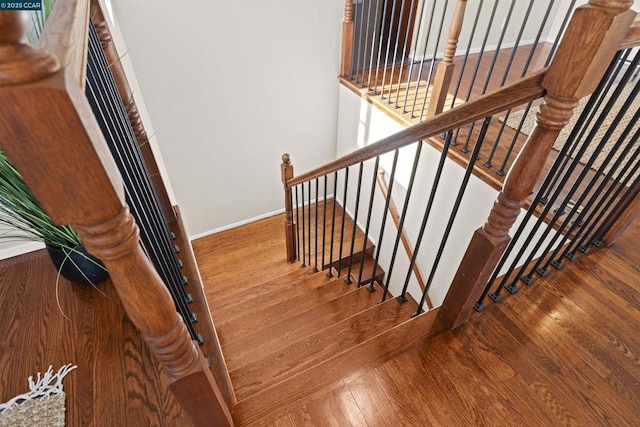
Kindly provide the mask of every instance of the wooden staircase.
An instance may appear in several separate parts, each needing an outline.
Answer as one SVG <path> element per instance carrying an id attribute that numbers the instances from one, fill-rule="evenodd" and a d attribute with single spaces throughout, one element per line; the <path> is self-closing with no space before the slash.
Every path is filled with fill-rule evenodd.
<path id="1" fill-rule="evenodd" d="M 263 425 L 275 419 L 293 405 L 310 398 L 320 389 L 374 363 L 379 363 L 402 352 L 431 330 L 436 331 L 436 309 L 412 318 L 417 309 L 417 302 L 411 296 L 403 305 L 391 296 L 381 303 L 384 272 L 378 267 L 373 275 L 374 263 L 370 244 L 364 252 L 363 285 L 358 286 L 356 268 L 352 271 L 352 284 L 345 283 L 349 254 L 343 255 L 342 271 L 333 270 L 333 277 L 327 277 L 328 269 L 315 272 L 313 266 L 301 267 L 300 263 L 286 263 L 283 227 L 284 215 L 279 215 L 194 241 L 195 254 L 201 267 L 205 289 L 237 401 L 233 414 L 237 425 Z M 351 219 L 346 216 L 347 229 L 353 226 Z"/>

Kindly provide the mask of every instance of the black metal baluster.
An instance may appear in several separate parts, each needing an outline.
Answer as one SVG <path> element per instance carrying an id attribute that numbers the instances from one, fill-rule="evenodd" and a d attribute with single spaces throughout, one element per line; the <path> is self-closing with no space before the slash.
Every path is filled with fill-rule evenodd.
<path id="1" fill-rule="evenodd" d="M 640 150 L 639 146 L 634 153 L 616 177 L 613 176 L 636 143 L 640 136 L 640 129 L 637 129 L 631 140 L 627 144 L 610 169 L 602 180 L 597 190 L 593 192 L 592 196 L 584 206 L 583 210 L 576 219 L 561 241 L 543 269 L 547 269 L 549 264 L 561 269 L 563 265 L 562 258 L 573 259 L 566 256 L 571 252 L 575 258 L 575 251 L 578 247 L 582 253 L 588 253 L 589 250 L 585 243 L 591 239 L 590 233 L 597 222 L 592 222 L 604 206 L 609 204 L 610 200 L 608 198 L 618 182 L 618 178 L 622 177 L 628 168 L 636 159 Z M 559 257 L 558 254 L 568 238 L 572 234 L 577 226 L 581 228 Z M 640 110 L 639 109 L 630 124 L 631 128 L 640 118 Z M 608 184 L 608 188 L 605 192 L 605 190 Z"/>
<path id="2" fill-rule="evenodd" d="M 622 145 L 637 121 L 640 117 L 640 110 L 638 110 L 631 121 L 625 128 L 620 136 L 613 146 L 592 178 L 575 202 L 575 207 L 568 213 L 558 231 L 546 247 L 544 254 L 548 253 L 554 245 L 574 216 L 579 206 L 582 206 L 584 200 L 603 174 L 603 173 Z M 612 174 L 611 170 L 602 181 L 602 185 L 594 193 L 576 220 L 562 238 L 557 248 L 542 267 L 540 267 L 545 256 L 540 257 L 536 263 L 533 269 L 544 277 L 548 271 L 548 266 L 555 258 L 566 241 L 595 200 L 601 193 Z M 629 108 L 640 90 L 640 84 L 636 84 L 628 98 L 599 144 L 598 148 L 604 147 Z M 572 188 L 574 195 L 578 188 L 579 184 L 583 181 L 601 150 L 596 149 Z M 618 162 L 615 163 L 614 168 L 617 168 L 624 158 L 621 156 Z M 556 265 L 559 269 L 561 264 L 557 263 Z"/>
<path id="3" fill-rule="evenodd" d="M 409 36 L 411 25 L 407 25 L 405 32 L 405 36 L 404 41 L 401 61 L 397 85 L 396 99 L 393 108 L 397 109 L 401 83 L 405 60 L 407 56 L 407 46 L 409 43 Z M 411 0 L 410 7 L 408 22 L 412 22 L 413 19 L 414 5 L 415 0 Z M 407 88 L 411 81 L 411 74 L 409 73 L 407 80 Z"/>
<path id="4" fill-rule="evenodd" d="M 324 269 L 325 263 L 325 250 L 326 226 L 327 206 L 326 208 L 327 200 L 327 179 L 328 181 L 327 175 L 324 175 L 324 189 L 323 212 L 323 217 L 322 240 L 322 252 L 321 269 Z"/>
<path id="5" fill-rule="evenodd" d="M 600 248 L 603 244 L 602 240 L 611 227 L 618 221 L 620 217 L 628 208 L 640 193 L 640 175 L 638 175 L 632 184 L 627 190 L 620 201 L 616 205 L 609 216 L 598 229 L 594 236 L 592 243 Z"/>
<path id="6" fill-rule="evenodd" d="M 380 0 L 376 0 L 376 8 L 374 17 L 374 21 L 373 37 L 370 56 L 369 69 L 368 81 L 367 86 L 369 91 L 375 92 L 375 86 L 377 83 L 377 74 L 380 60 L 381 48 L 381 42 L 382 34 L 378 37 L 375 27 L 378 21 L 378 12 L 380 8 L 379 1 Z M 377 57 L 376 74 L 376 79 L 374 82 L 374 88 L 372 88 L 371 83 L 371 77 L 373 73 L 373 64 L 376 41 L 378 41 Z M 363 82 L 364 84 L 364 77 Z"/>
<path id="7" fill-rule="evenodd" d="M 469 83 L 469 88 L 467 94 L 465 98 L 465 102 L 469 101 L 472 93 L 482 60 L 490 32 L 496 13 L 497 7 L 500 1 L 501 0 L 495 0 L 488 23 L 487 24 L 486 31 L 479 51 L 476 65 L 472 74 L 472 77 Z M 454 145 L 457 145 L 457 141 L 459 133 L 461 128 L 457 128 L 457 129 L 453 138 L 453 141 L 455 141 Z"/>
<path id="8" fill-rule="evenodd" d="M 316 197 L 315 210 L 315 247 L 314 268 L 314 272 L 319 272 L 318 263 L 318 210 L 320 201 L 319 192 L 319 178 L 315 178 L 315 193 Z"/>
<path id="9" fill-rule="evenodd" d="M 351 239 L 351 245 L 349 257 L 348 268 L 347 275 L 345 281 L 348 285 L 352 283 L 351 276 L 353 261 L 353 256 L 354 252 L 355 242 L 356 233 L 358 228 L 357 223 L 358 219 L 361 189 L 363 170 L 364 165 L 363 162 L 360 162 L 358 176 L 357 188 L 356 193 L 355 208 L 353 222 L 353 227 Z M 364 258 L 364 252 L 361 256 Z M 366 242 L 366 235 L 365 240 Z"/>
<path id="10" fill-rule="evenodd" d="M 311 266 L 312 262 L 311 261 L 312 256 L 311 243 L 311 217 L 312 219 L 311 210 L 311 181 L 308 181 L 308 222 L 307 224 L 308 230 L 307 234 L 308 238 L 308 266 Z"/>
<path id="11" fill-rule="evenodd" d="M 502 25 L 502 30 L 500 34 L 499 39 L 492 58 L 483 87 L 481 91 L 481 95 L 485 94 L 489 85 L 490 81 L 493 76 L 493 72 L 498 57 L 500 53 L 501 48 L 512 14 L 515 4 L 515 0 L 512 0 L 505 20 Z M 532 2 L 531 0 L 527 11 L 518 35 L 516 39 L 514 47 L 512 49 L 511 55 L 504 73 L 500 86 L 503 86 L 507 77 L 523 32 L 526 20 L 531 10 Z M 464 146 L 459 150 L 466 154 L 469 150 L 469 143 L 471 139 L 473 130 L 475 127 L 475 121 L 470 126 Z"/>
<path id="12" fill-rule="evenodd" d="M 451 145 L 452 131 L 447 131 L 445 138 L 445 143 L 442 150 L 437 168 L 434 177 L 434 181 L 430 193 L 416 241 L 412 258 L 411 259 L 407 274 L 401 294 L 397 297 L 399 301 L 406 300 L 406 294 L 413 269 L 416 262 L 419 250 L 430 215 L 439 186 L 444 166 L 449 148 Z"/>
<path id="13" fill-rule="evenodd" d="M 302 262 L 301 267 L 306 267 L 306 238 L 305 215 L 305 194 L 304 183 L 300 183 L 301 191 L 301 199 L 302 203 L 301 207 L 302 215 Z"/>
<path id="14" fill-rule="evenodd" d="M 431 13 L 427 29 L 427 36 L 424 45 L 416 82 L 416 86 L 414 94 L 412 98 L 413 100 L 409 116 L 412 119 L 416 117 L 414 113 L 416 105 L 417 96 L 419 91 L 420 81 L 424 67 L 424 64 L 427 52 L 428 45 L 430 38 L 431 34 L 431 30 L 435 13 L 435 0 L 432 1 Z M 405 93 L 405 99 L 408 99 L 409 86 Z M 405 111 L 404 105 L 402 110 Z"/>
<path id="15" fill-rule="evenodd" d="M 374 258 L 373 270 L 374 274 L 379 264 L 379 260 L 381 252 L 385 229 L 386 221 L 388 215 L 389 207 L 391 200 L 393 187 L 394 185 L 397 162 L 399 155 L 399 150 L 395 149 L 394 155 L 387 193 L 384 208 L 382 214 L 382 219 L 379 237 L 376 243 L 376 254 Z M 373 280 L 371 286 L 373 286 Z"/>
<path id="16" fill-rule="evenodd" d="M 343 211 L 341 223 L 340 240 L 339 248 L 338 269 L 337 268 L 339 278 L 341 276 L 342 264 L 342 260 L 344 237 L 344 233 L 345 221 L 347 214 L 347 203 L 348 187 L 349 167 L 345 168 L 344 181 L 343 204 Z"/>
<path id="17" fill-rule="evenodd" d="M 296 184 L 295 189 L 295 207 L 296 223 L 297 253 L 297 257 L 299 261 L 300 257 L 300 230 L 299 223 L 300 225 L 299 218 L 299 203 L 298 198 L 299 190 L 298 192 L 298 187 Z"/>
<path id="18" fill-rule="evenodd" d="M 447 242 L 465 192 L 477 158 L 479 157 L 479 153 L 483 143 L 488 128 L 491 120 L 490 117 L 485 119 L 479 134 L 471 157 L 459 190 L 442 239 L 422 295 L 417 309 L 413 316 L 414 317 L 420 314 L 423 310 L 426 299 L 434 278 Z M 417 254 L 418 247 L 414 250 Z"/>
<path id="19" fill-rule="evenodd" d="M 604 113 L 599 116 L 591 131 L 579 151 L 554 194 L 552 200 L 557 199 L 566 184 L 571 174 L 580 163 L 579 160 L 584 154 L 590 141 L 592 141 L 598 128 L 602 125 L 607 115 L 607 112 L 611 111 L 616 99 L 617 99 L 631 76 L 631 67 L 625 74 L 622 80 L 605 106 Z M 593 161 L 584 166 L 583 172 L 573 185 L 556 211 L 540 239 L 535 246 L 528 257 L 516 280 L 521 279 L 528 285 L 533 284 L 533 271 L 538 268 L 540 259 L 535 265 L 524 277 L 523 273 L 554 226 L 578 186 L 579 181 L 583 179 Z M 596 149 L 596 151 L 600 151 L 604 145 L 606 139 L 610 134 L 612 128 L 618 124 L 621 118 L 617 116 L 614 120 L 611 126 Z M 549 202 L 540 218 L 544 218 L 553 204 Z M 640 59 L 640 53 L 634 59 L 635 62 L 634 69 Z"/>
<path id="20" fill-rule="evenodd" d="M 373 206 L 375 196 L 376 182 L 376 177 L 378 172 L 379 162 L 380 158 L 377 156 L 374 164 L 371 190 L 369 200 L 369 204 L 367 218 L 365 228 L 364 239 L 362 251 L 362 255 L 360 265 L 360 270 L 358 276 L 358 280 L 357 285 L 359 288 L 362 284 L 362 278 L 363 274 L 366 248 L 367 246 L 371 221 Z M 373 284 L 373 280 L 377 271 L 373 270 L 371 280 L 371 285 L 368 289 L 372 292 L 375 291 L 375 287 Z"/>
<path id="21" fill-rule="evenodd" d="M 327 275 L 329 278 L 333 277 L 333 258 L 334 236 L 335 226 L 336 204 L 338 176 L 337 170 L 334 174 L 333 204 L 332 212 L 331 229 L 330 247 L 329 258 L 329 271 Z"/>
<path id="22" fill-rule="evenodd" d="M 406 0 L 400 0 L 401 3 L 400 10 L 398 17 L 398 23 L 395 43 L 392 63 L 391 68 L 389 88 L 389 96 L 387 100 L 387 104 L 391 104 L 391 100 L 393 88 L 393 83 L 394 79 L 395 69 L 400 38 L 400 33 L 401 27 L 400 23 L 404 12 L 405 4 Z M 398 93 L 400 89 L 399 84 L 397 89 Z M 409 25 L 407 25 L 407 32 L 409 28 Z M 401 78 L 401 73 L 398 77 Z"/>
<path id="23" fill-rule="evenodd" d="M 386 41 L 386 50 L 384 67 L 382 80 L 382 84 L 380 96 L 380 99 L 384 99 L 385 88 L 386 82 L 386 77 L 389 59 L 390 41 L 391 34 L 395 15 L 396 7 L 396 0 L 393 0 L 392 8 L 391 13 L 391 17 L 389 22 L 389 26 L 388 37 Z M 402 2 L 404 1 L 400 0 Z"/>
<path id="24" fill-rule="evenodd" d="M 361 82 L 360 86 L 365 88 L 365 83 L 364 79 L 365 73 L 367 55 L 367 46 L 369 38 L 369 34 L 371 19 L 371 6 L 374 0 L 367 0 L 368 5 L 367 16 L 366 28 L 364 40 L 365 40 L 365 49 L 363 53 L 363 60 L 361 74 Z M 372 61 L 373 51 L 374 53 L 375 37 L 375 28 L 372 32 L 373 38 L 369 54 L 371 58 L 370 60 Z M 371 73 L 371 65 L 369 71 L 369 76 Z M 357 76 L 356 81 L 357 83 Z"/>
<path id="25" fill-rule="evenodd" d="M 640 168 L 640 161 L 635 161 L 639 158 L 640 150 L 639 146 L 610 186 L 603 198 L 608 201 L 600 206 L 595 217 L 588 220 L 589 226 L 583 234 L 584 237 L 580 240 L 576 239 L 575 243 L 568 247 L 564 253 L 559 258 L 566 258 L 573 261 L 575 258 L 575 252 L 578 248 L 583 252 L 587 253 L 588 242 L 593 240 L 594 231 L 602 221 L 605 214 L 610 211 L 612 206 L 618 198 L 630 179 Z M 640 135 L 640 133 L 636 132 L 633 143 L 634 146 L 637 142 L 636 136 Z M 621 182 L 619 179 L 620 177 L 625 177 Z M 634 161 L 635 165 L 631 167 Z"/>
<path id="26" fill-rule="evenodd" d="M 423 121 L 424 111 L 425 111 L 428 92 L 428 89 L 431 84 L 431 80 L 435 69 L 435 65 L 437 60 L 438 48 L 443 30 L 445 16 L 448 5 L 448 0 L 445 0 L 442 13 L 438 31 L 436 41 L 434 48 L 432 59 L 430 63 L 429 71 L 427 75 L 426 90 L 422 105 L 420 114 L 419 121 Z"/>
<path id="27" fill-rule="evenodd" d="M 402 211 L 397 228 L 398 228 L 388 272 L 382 298 L 379 302 L 381 303 L 385 301 L 389 290 L 391 278 L 399 245 L 403 230 L 404 224 L 413 187 L 421 152 L 423 142 L 418 140 L 415 154 L 414 155 L 414 160 L 406 193 Z M 400 299 L 401 302 L 406 302 L 406 298 L 402 297 L 405 299 Z"/>
<path id="28" fill-rule="evenodd" d="M 552 7 L 555 0 L 551 0 L 549 3 L 537 34 L 534 40 L 520 77 L 524 77 L 527 72 L 539 43 L 540 38 L 545 27 Z M 508 109 L 502 121 L 502 123 L 494 142 L 490 154 L 484 164 L 485 167 L 490 168 L 492 167 L 492 161 L 502 136 L 503 132 L 512 110 Z M 526 17 L 523 22 L 523 29 L 527 20 Z M 515 49 L 513 50 L 511 60 L 512 60 Z M 501 85 L 504 85 L 504 80 Z M 510 68 L 511 64 L 507 67 Z"/>
<path id="29" fill-rule="evenodd" d="M 621 52 L 617 52 L 600 84 L 594 93 L 590 95 L 589 102 L 587 105 L 592 105 L 590 114 L 585 123 L 581 123 L 581 130 L 576 140 L 576 144 L 572 147 L 567 156 L 561 169 L 563 171 L 566 165 L 574 155 L 574 152 L 578 145 L 578 141 L 582 140 L 583 136 L 589 129 L 589 125 L 601 107 L 602 103 L 607 99 L 610 89 L 615 82 L 616 78 L 622 69 L 625 61 L 631 51 L 629 48 L 621 57 Z M 560 178 L 560 174 L 558 174 L 542 199 L 542 203 L 547 203 L 551 191 L 555 186 Z M 590 102 L 593 98 L 594 103 Z M 577 123 L 574 130 L 578 125 Z M 583 112 L 580 118 L 582 118 Z"/>
<path id="30" fill-rule="evenodd" d="M 364 3 L 356 3 L 353 8 L 358 8 L 354 12 L 354 19 L 357 14 L 358 9 L 360 13 L 360 19 L 357 20 L 357 28 L 358 26 L 357 37 L 355 34 L 353 39 L 358 38 L 356 53 L 355 70 L 353 68 L 353 60 L 352 63 L 352 71 L 350 77 L 352 81 L 355 73 L 355 83 L 358 84 L 358 80 L 357 78 L 359 73 L 361 56 L 364 56 L 364 52 L 361 53 L 362 44 L 363 40 L 363 34 L 362 28 L 364 24 Z M 366 38 L 365 41 L 366 44 Z"/>
<path id="31" fill-rule="evenodd" d="M 426 0 L 421 2 L 418 16 L 416 21 L 419 26 L 413 38 L 411 51 L 415 57 L 415 54 L 418 46 L 418 42 L 421 38 L 422 32 L 422 18 L 424 11 L 425 5 L 427 2 Z M 415 58 L 411 56 L 411 60 L 408 73 L 407 86 L 405 90 L 404 100 L 402 107 L 402 113 L 405 114 L 407 113 L 406 106 L 410 84 L 412 80 Z M 398 108 L 397 98 L 395 108 Z M 416 83 L 419 84 L 419 81 Z"/>

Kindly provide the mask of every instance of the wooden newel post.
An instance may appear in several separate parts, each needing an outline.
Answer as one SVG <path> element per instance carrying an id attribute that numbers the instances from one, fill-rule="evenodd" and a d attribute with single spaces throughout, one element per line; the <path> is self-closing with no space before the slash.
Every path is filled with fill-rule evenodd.
<path id="1" fill-rule="evenodd" d="M 109 271 L 114 286 L 128 315 L 162 367 L 171 391 L 195 426 L 232 426 L 233 422 L 225 402 L 197 346 L 193 343 L 166 287 L 140 246 L 137 226 L 127 207 L 121 177 L 79 82 L 70 80 L 73 72 L 57 64 L 69 64 L 71 57 L 84 47 L 77 44 L 77 34 L 87 34 L 86 23 L 75 19 L 89 16 L 85 2 L 76 2 L 72 11 L 56 22 L 68 33 L 53 31 L 47 42 L 47 48 L 62 54 L 57 58 L 44 51 L 29 46 L 26 41 L 28 13 L 0 12 L 0 105 L 4 106 L 0 119 L 0 144 L 50 217 L 56 224 L 71 224 L 78 233 L 88 251 L 102 260 Z"/>
<path id="2" fill-rule="evenodd" d="M 510 239 L 508 233 L 520 213 L 525 201 L 541 174 L 546 159 L 558 134 L 570 118 L 574 107 L 579 99 L 593 92 L 627 32 L 635 16 L 635 12 L 628 10 L 633 2 L 625 1 L 592 0 L 576 10 L 554 59 L 542 83 L 547 93 L 536 117 L 537 124 L 511 169 L 503 187 L 485 225 L 476 231 L 459 267 L 439 313 L 439 318 L 447 328 L 453 329 L 466 321 Z"/>
<path id="3" fill-rule="evenodd" d="M 465 12 L 467 3 L 467 0 L 458 0 L 452 21 L 450 26 L 447 43 L 444 52 L 442 61 L 438 65 L 434 80 L 432 92 L 427 111 L 427 117 L 431 117 L 442 112 L 451 82 L 454 69 L 453 59 L 456 51 L 459 37 L 463 25 Z"/>
<path id="4" fill-rule="evenodd" d="M 292 189 L 287 186 L 287 182 L 293 178 L 294 174 L 294 169 L 289 154 L 284 154 L 282 157 L 281 172 L 282 180 L 284 187 L 285 220 L 285 228 L 286 244 L 287 258 L 288 262 L 295 262 L 297 258 L 296 235 L 295 223 L 293 219 L 293 208 Z"/>
<path id="5" fill-rule="evenodd" d="M 340 76 L 347 78 L 351 76 L 352 65 L 354 30 L 354 9 L 353 0 L 345 0 L 345 13 L 342 28 L 342 40 L 341 61 Z"/>

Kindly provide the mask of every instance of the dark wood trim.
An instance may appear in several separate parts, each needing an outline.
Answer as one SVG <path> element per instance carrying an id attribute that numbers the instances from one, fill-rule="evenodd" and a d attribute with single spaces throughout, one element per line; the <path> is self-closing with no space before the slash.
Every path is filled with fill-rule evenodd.
<path id="1" fill-rule="evenodd" d="M 353 0 L 345 0 L 345 9 L 344 18 L 342 26 L 342 39 L 341 58 L 340 75 L 344 77 L 350 76 L 352 67 L 353 55 L 354 24 L 354 9 Z"/>
<path id="2" fill-rule="evenodd" d="M 294 175 L 294 169 L 289 154 L 284 154 L 282 157 L 281 172 L 282 181 L 284 186 L 285 225 L 286 246 L 287 258 L 288 262 L 295 262 L 297 258 L 297 251 L 296 230 L 293 213 L 292 198 L 292 189 L 286 185 L 287 181 L 292 179 Z"/>
<path id="3" fill-rule="evenodd" d="M 429 103 L 427 111 L 427 117 L 431 117 L 442 112 L 447 97 L 451 82 L 454 69 L 453 59 L 457 48 L 458 40 L 460 34 L 464 23 L 464 16 L 467 4 L 467 0 L 458 0 L 452 21 L 450 26 L 447 43 L 444 52 L 442 61 L 438 64 L 433 85 L 433 91 Z"/>
<path id="4" fill-rule="evenodd" d="M 210 359 L 212 373 L 229 408 L 233 408 L 237 402 L 217 333 L 213 321 L 205 293 L 204 286 L 190 240 L 189 240 L 179 207 L 176 204 L 173 208 L 176 221 L 171 224 L 171 230 L 176 236 L 175 243 L 180 249 L 179 258 L 183 263 L 182 274 L 188 278 L 188 291 L 193 295 L 193 302 L 189 308 L 198 315 L 198 322 L 193 325 L 196 331 L 203 335 L 205 341 L 202 347 L 203 354 Z"/>
<path id="5" fill-rule="evenodd" d="M 545 162 L 550 153 L 556 137 L 569 120 L 579 99 L 591 93 L 599 82 L 633 20 L 635 12 L 611 6 L 614 2 L 592 0 L 589 5 L 578 8 L 575 12 L 555 57 L 542 83 L 547 92 L 537 118 L 537 124 L 521 151 L 509 174 L 485 225 L 476 231 L 459 267 L 440 311 L 440 319 L 447 328 L 453 329 L 467 321 L 490 275 L 495 268 L 510 238 L 508 233 L 542 173 Z"/>
<path id="6" fill-rule="evenodd" d="M 122 180 L 89 104 L 77 79 L 69 81 L 69 76 L 78 77 L 78 72 L 68 71 L 67 65 L 85 65 L 58 61 L 64 68 L 57 70 L 46 65 L 57 61 L 49 53 L 32 48 L 26 48 L 26 58 L 39 60 L 24 61 L 28 13 L 0 12 L 0 31 L 4 41 L 0 54 L 0 63 L 9 65 L 2 70 L 9 80 L 0 79 L 0 104 L 4 108 L 0 117 L 0 144 L 54 223 L 73 225 L 88 251 L 103 261 L 127 314 L 162 367 L 170 389 L 189 417 L 195 425 L 210 425 L 210 420 L 219 420 L 219 425 L 233 425 L 228 408 L 198 348 L 194 345 L 167 289 L 139 244 L 139 231 L 125 201 Z M 63 28 L 54 20 L 51 25 L 64 34 L 58 40 L 67 41 L 74 40 L 73 29 L 87 33 L 87 28 Z M 195 393 L 208 399 L 194 411 L 192 400 Z M 77 3 L 60 0 L 55 5 L 63 9 Z"/>

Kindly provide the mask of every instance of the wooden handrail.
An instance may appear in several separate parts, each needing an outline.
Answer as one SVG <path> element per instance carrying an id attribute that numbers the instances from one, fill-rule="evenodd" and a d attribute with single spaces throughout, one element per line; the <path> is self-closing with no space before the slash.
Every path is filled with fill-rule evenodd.
<path id="1" fill-rule="evenodd" d="M 439 312 L 439 318 L 447 328 L 456 328 L 469 318 L 475 304 L 510 240 L 509 232 L 543 170 L 545 162 L 559 133 L 569 120 L 579 99 L 593 92 L 628 32 L 636 13 L 628 9 L 634 2 L 614 0 L 590 0 L 589 4 L 576 9 L 553 61 L 542 83 L 546 91 L 545 99 L 536 118 L 536 126 L 526 142 L 514 164 L 484 226 L 476 231 L 459 266 L 449 291 Z"/>
<path id="2" fill-rule="evenodd" d="M 410 144 L 442 133 L 455 128 L 498 113 L 541 97 L 546 93 L 542 83 L 548 69 L 544 69 L 479 98 L 435 116 L 431 117 L 420 123 L 409 127 L 377 142 L 366 146 L 317 168 L 288 180 L 285 185 L 289 188 L 299 184 L 351 166 Z"/>
<path id="3" fill-rule="evenodd" d="M 138 229 L 125 201 L 122 179 L 79 81 L 84 72 L 69 67 L 86 67 L 77 52 L 80 44 L 72 44 L 80 31 L 77 14 L 88 12 L 88 1 L 58 0 L 45 30 L 47 51 L 28 46 L 26 39 L 28 12 L 0 12 L 0 104 L 3 108 L 0 117 L 0 144 L 52 220 L 58 224 L 72 224 L 89 252 L 101 259 L 109 271 L 114 286 L 129 317 L 162 367 L 169 387 L 187 415 L 196 426 L 220 425 L 231 426 L 233 422 L 223 397 L 201 353 L 189 334 L 166 287 L 140 245 Z M 58 59 L 48 52 L 60 52 L 63 58 Z"/>
<path id="4" fill-rule="evenodd" d="M 402 244 L 409 259 L 413 259 L 413 250 L 404 229 L 399 230 Z M 377 181 L 384 199 L 386 199 L 388 195 L 388 190 L 383 176 L 385 172 L 382 168 L 378 170 Z M 399 228 L 400 222 L 400 218 L 395 204 L 392 199 L 389 204 L 389 212 L 396 228 Z M 412 269 L 415 275 L 421 290 L 424 292 L 426 288 L 425 282 L 419 267 L 418 263 L 414 263 Z M 429 309 L 433 308 L 432 301 L 427 293 L 425 300 Z"/>

